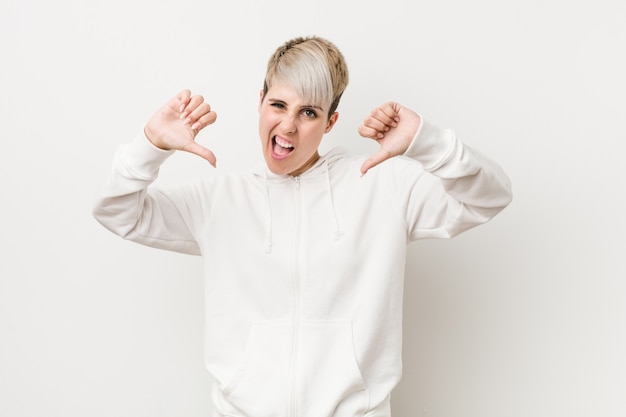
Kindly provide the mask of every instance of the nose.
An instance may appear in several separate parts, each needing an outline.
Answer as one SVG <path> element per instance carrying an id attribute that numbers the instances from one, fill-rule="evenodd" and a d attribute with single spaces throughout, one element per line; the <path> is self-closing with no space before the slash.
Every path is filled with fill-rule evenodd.
<path id="1" fill-rule="evenodd" d="M 286 115 L 282 118 L 281 123 L 281 125 L 282 129 L 285 134 L 294 134 L 297 130 L 297 116 L 287 115 Z"/>

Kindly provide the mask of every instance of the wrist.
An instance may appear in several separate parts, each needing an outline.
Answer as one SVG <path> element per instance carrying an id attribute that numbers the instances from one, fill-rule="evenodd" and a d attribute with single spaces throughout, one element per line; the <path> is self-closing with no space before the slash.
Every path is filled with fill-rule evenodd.
<path id="1" fill-rule="evenodd" d="M 158 136 L 155 131 L 151 128 L 149 124 L 148 124 L 144 126 L 144 128 L 143 132 L 146 139 L 154 146 L 162 150 L 167 151 L 171 150 L 170 148 L 166 146 L 163 142 L 158 140 Z"/>

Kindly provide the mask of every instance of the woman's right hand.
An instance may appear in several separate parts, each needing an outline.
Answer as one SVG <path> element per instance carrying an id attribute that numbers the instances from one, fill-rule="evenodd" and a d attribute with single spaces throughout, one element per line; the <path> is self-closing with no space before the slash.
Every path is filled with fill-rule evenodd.
<path id="1" fill-rule="evenodd" d="M 180 92 L 156 112 L 145 126 L 144 131 L 146 136 L 151 143 L 157 147 L 166 150 L 181 150 L 195 154 L 205 159 L 214 166 L 216 165 L 216 158 L 212 151 L 198 144 L 195 139 L 200 130 L 216 121 L 217 115 L 200 94 L 192 96 L 190 90 L 185 89 Z"/>

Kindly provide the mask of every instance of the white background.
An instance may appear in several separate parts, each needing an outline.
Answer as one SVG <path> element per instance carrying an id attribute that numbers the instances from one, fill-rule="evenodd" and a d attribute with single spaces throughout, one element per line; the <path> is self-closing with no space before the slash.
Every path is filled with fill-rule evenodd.
<path id="1" fill-rule="evenodd" d="M 157 107 L 184 87 L 203 94 L 218 113 L 218 122 L 203 132 L 198 140 L 215 151 L 222 171 L 243 169 L 258 157 L 257 101 L 267 58 L 280 43 L 294 36 L 315 34 L 329 38 L 341 48 L 351 69 L 351 82 L 340 106 L 340 121 L 322 145 L 325 149 L 340 144 L 365 153 L 375 149 L 355 131 L 370 109 L 387 100 L 399 101 L 442 127 L 452 127 L 463 140 L 498 160 L 512 177 L 515 202 L 491 222 L 451 240 L 418 242 L 410 247 L 405 304 L 404 379 L 392 397 L 395 416 L 444 417 L 623 417 L 626 413 L 626 268 L 624 264 L 624 152 L 626 148 L 626 3 L 620 0 L 576 1 L 536 0 L 509 2 L 495 0 L 379 1 L 266 2 L 163 0 L 156 1 L 2 0 L 0 7 L 0 129 L 0 417 L 123 417 L 208 416 L 208 378 L 202 363 L 202 283 L 200 259 L 147 248 L 121 240 L 99 226 L 90 216 L 94 195 L 107 176 L 115 148 L 133 138 Z M 197 157 L 177 153 L 162 170 L 162 181 L 179 181 L 207 174 L 212 168 Z"/>

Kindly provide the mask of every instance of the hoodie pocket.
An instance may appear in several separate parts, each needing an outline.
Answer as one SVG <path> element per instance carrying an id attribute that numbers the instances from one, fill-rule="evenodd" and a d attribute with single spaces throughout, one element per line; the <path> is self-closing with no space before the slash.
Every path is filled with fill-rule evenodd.
<path id="1" fill-rule="evenodd" d="M 289 378 L 289 365 L 291 356 L 292 336 L 292 325 L 282 322 L 252 324 L 246 345 L 245 352 L 236 371 L 230 380 L 222 386 L 215 401 L 216 410 L 223 416 L 243 416 L 276 417 L 285 415 L 287 400 L 287 390 Z"/>
<path id="2" fill-rule="evenodd" d="M 369 405 L 369 396 L 360 369 L 354 347 L 353 329 L 350 322 L 334 321 L 305 321 L 302 326 L 300 354 L 298 364 L 299 371 L 298 396 L 298 415 L 303 417 L 338 416 L 361 416 L 367 412 Z"/>
<path id="3" fill-rule="evenodd" d="M 215 399 L 217 412 L 224 416 L 286 417 L 292 412 L 301 417 L 356 416 L 364 415 L 368 408 L 368 395 L 355 355 L 351 322 L 303 321 L 294 332 L 293 324 L 283 323 L 257 324 L 252 326 L 247 342 L 245 353 L 237 370 L 229 381 L 223 385 Z"/>

